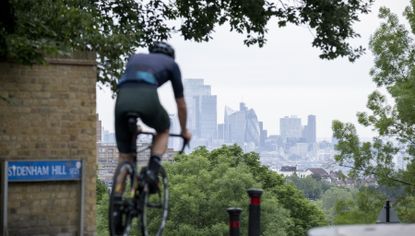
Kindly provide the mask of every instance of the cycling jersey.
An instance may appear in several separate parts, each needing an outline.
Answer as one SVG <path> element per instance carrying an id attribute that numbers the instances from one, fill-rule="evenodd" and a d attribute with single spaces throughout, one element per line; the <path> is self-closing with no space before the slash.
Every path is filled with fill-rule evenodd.
<path id="1" fill-rule="evenodd" d="M 118 88 L 125 86 L 130 83 L 143 83 L 159 87 L 168 81 L 171 81 L 174 93 L 175 98 L 179 98 L 183 97 L 183 85 L 181 79 L 181 73 L 179 67 L 172 57 L 162 54 L 158 53 L 154 53 L 146 54 L 139 53 L 134 55 L 129 58 L 125 71 L 120 79 L 118 83 Z"/>

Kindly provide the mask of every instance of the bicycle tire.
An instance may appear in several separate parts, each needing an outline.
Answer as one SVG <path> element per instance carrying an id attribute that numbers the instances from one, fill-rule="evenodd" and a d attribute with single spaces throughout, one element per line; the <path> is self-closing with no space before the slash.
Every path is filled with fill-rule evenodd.
<path id="1" fill-rule="evenodd" d="M 159 172 L 158 179 L 159 177 L 159 185 L 158 192 L 154 194 L 150 194 L 148 185 L 146 183 L 140 197 L 142 202 L 142 209 L 140 217 L 140 227 L 142 236 L 161 236 L 163 232 L 167 220 L 168 212 L 168 205 L 169 201 L 168 180 L 167 175 L 165 170 L 161 165 Z"/>
<path id="2" fill-rule="evenodd" d="M 111 236 L 124 236 L 128 235 L 131 229 L 131 225 L 134 214 L 132 210 L 134 207 L 134 189 L 135 168 L 131 163 L 125 162 L 117 166 L 113 179 L 113 186 L 111 192 L 109 204 L 108 219 L 109 231 Z M 123 188 L 123 191 L 116 191 L 119 187 Z"/>

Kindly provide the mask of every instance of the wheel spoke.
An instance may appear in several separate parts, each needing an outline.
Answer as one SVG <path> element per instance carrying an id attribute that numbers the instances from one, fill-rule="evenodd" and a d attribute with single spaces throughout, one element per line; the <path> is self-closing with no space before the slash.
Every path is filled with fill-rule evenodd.
<path id="1" fill-rule="evenodd" d="M 161 235 L 164 229 L 165 224 L 167 219 L 168 199 L 168 183 L 164 168 L 161 168 L 159 175 L 159 190 L 156 194 L 151 194 L 148 192 L 144 192 L 142 197 L 144 198 L 144 207 L 143 212 L 141 216 L 141 231 L 143 236 L 148 236 Z"/>
<path id="2" fill-rule="evenodd" d="M 109 214 L 109 221 L 110 235 L 128 235 L 131 229 L 131 224 L 134 216 L 138 215 L 137 214 L 134 209 L 134 179 L 135 173 L 134 168 L 131 164 L 123 163 L 117 167 L 113 180 L 113 186 L 110 199 Z"/>

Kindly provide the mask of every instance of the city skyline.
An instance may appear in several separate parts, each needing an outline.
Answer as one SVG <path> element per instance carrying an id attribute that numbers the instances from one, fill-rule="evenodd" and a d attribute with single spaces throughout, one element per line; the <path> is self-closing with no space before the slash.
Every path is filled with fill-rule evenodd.
<path id="1" fill-rule="evenodd" d="M 331 138 L 331 122 L 336 119 L 357 124 L 356 112 L 367 111 L 366 107 L 367 97 L 376 87 L 368 73 L 373 66 L 373 56 L 369 50 L 353 64 L 343 57 L 332 61 L 321 60 L 318 56 L 320 52 L 311 46 L 313 35 L 309 28 L 302 26 L 292 26 L 276 29 L 271 26 L 267 37 L 268 41 L 263 48 L 247 47 L 242 43 L 243 36 L 230 32 L 227 26 L 217 27 L 212 41 L 205 43 L 198 43 L 186 41 L 175 34 L 169 42 L 176 48 L 177 61 L 181 69 L 183 78 L 203 78 L 206 84 L 211 85 L 211 93 L 217 96 L 217 123 L 223 123 L 224 111 L 224 106 L 237 107 L 241 101 L 255 109 L 258 119 L 263 122 L 264 129 L 268 130 L 269 134 L 279 134 L 279 128 L 276 124 L 276 120 L 287 115 L 296 115 L 305 120 L 308 114 L 315 114 L 319 119 L 318 123 L 317 138 Z M 371 13 L 361 16 L 361 21 L 355 25 L 357 32 L 361 34 L 361 38 L 352 39 L 352 44 L 361 45 L 367 48 L 370 37 L 381 23 L 377 16 L 379 6 L 387 6 L 402 19 L 402 12 L 408 1 L 399 0 L 395 1 L 380 0 L 375 2 Z M 97 111 L 103 119 L 104 126 L 112 130 L 113 122 L 113 106 L 112 93 L 108 91 L 97 90 Z M 175 106 L 170 84 L 166 84 L 159 89 L 160 98 L 162 103 L 170 113 L 175 113 Z M 369 137 L 374 134 L 370 129 L 357 125 L 358 133 L 363 137 Z M 138 49 L 142 52 L 147 49 Z"/>
<path id="2" fill-rule="evenodd" d="M 268 130 L 264 129 L 263 123 L 257 116 L 254 108 L 250 108 L 244 103 L 240 101 L 239 110 L 235 110 L 225 105 L 224 119 L 222 123 L 217 123 L 217 104 L 216 95 L 211 94 L 211 85 L 205 84 L 204 79 L 184 79 L 183 83 L 185 90 L 190 91 L 184 96 L 187 103 L 187 119 L 188 127 L 193 134 L 193 147 L 198 146 L 217 147 L 223 144 L 228 144 L 235 143 L 241 146 L 250 143 L 260 150 L 264 146 L 269 133 Z M 296 142 L 313 143 L 317 143 L 316 130 L 316 115 L 309 114 L 307 117 L 307 124 L 303 125 L 301 118 L 294 115 L 286 116 L 279 118 L 279 122 L 280 132 L 276 135 L 269 135 L 275 137 L 280 136 L 283 140 L 290 139 Z M 104 142 L 104 143 L 115 142 L 114 135 L 103 126 L 98 114 L 97 115 L 97 140 Z M 176 114 L 170 114 L 170 133 L 176 133 L 180 132 L 179 120 Z M 172 143 L 171 146 L 177 146 Z"/>

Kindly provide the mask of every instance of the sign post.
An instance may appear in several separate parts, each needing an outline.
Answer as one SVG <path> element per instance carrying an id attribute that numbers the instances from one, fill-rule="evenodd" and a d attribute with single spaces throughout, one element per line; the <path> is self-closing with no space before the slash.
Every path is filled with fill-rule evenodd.
<path id="1" fill-rule="evenodd" d="M 0 213 L 0 221 L 1 219 L 0 226 L 0 231 L 1 235 L 7 236 L 7 204 L 8 198 L 7 200 L 8 194 L 8 181 L 7 170 L 8 168 L 7 161 L 3 161 L 1 162 L 0 163 L 0 168 L 1 192 L 0 201 L 1 199 L 0 205 L 2 210 Z"/>
<path id="2" fill-rule="evenodd" d="M 1 204 L 2 208 L 1 217 L 1 235 L 7 235 L 7 209 L 8 183 L 13 182 L 35 182 L 58 181 L 80 181 L 80 214 L 79 235 L 83 235 L 84 207 L 85 174 L 84 161 L 80 160 L 44 160 L 42 161 L 4 161 L 2 166 L 0 166 L 1 170 L 0 174 L 1 180 Z"/>
<path id="3" fill-rule="evenodd" d="M 61 161 L 12 161 L 8 162 L 8 167 L 7 172 L 8 178 L 8 182 L 30 182 L 53 181 L 79 181 L 81 178 L 81 168 L 82 164 L 80 160 L 65 160 Z"/>
<path id="4" fill-rule="evenodd" d="M 86 172 L 85 174 L 86 168 L 84 165 L 85 165 L 85 161 L 82 161 L 81 164 L 82 166 L 80 190 L 80 214 L 79 231 L 79 235 L 82 236 L 84 235 L 84 217 L 85 199 L 85 180 Z"/>

